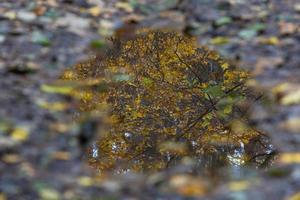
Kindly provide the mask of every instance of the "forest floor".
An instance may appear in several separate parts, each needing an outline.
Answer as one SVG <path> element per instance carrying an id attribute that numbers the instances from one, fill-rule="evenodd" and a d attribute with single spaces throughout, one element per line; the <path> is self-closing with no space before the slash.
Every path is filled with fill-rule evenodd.
<path id="1" fill-rule="evenodd" d="M 0 169 L 0 200 L 9 199 L 182 199 L 190 198 L 201 199 L 300 199 L 300 42 L 300 3 L 296 0 L 279 1 L 275 0 L 264 1 L 250 0 L 190 0 L 186 1 L 174 0 L 117 1 L 93 0 L 56 0 L 38 1 L 17 0 L 13 1 L 1 1 L 0 6 Z M 56 102 L 63 97 L 43 92 L 41 88 L 44 84 L 54 82 L 63 70 L 93 55 L 94 50 L 103 46 L 104 38 L 113 34 L 126 35 L 138 27 L 181 31 L 197 37 L 200 43 L 218 51 L 226 58 L 231 59 L 241 67 L 253 72 L 254 78 L 249 84 L 263 92 L 272 99 L 272 104 L 265 106 L 258 104 L 253 107 L 253 122 L 260 128 L 267 132 L 280 152 L 279 160 L 274 168 L 266 172 L 260 172 L 246 180 L 226 180 L 212 191 L 206 188 L 203 178 L 177 174 L 171 171 L 147 176 L 143 175 L 95 178 L 95 173 L 81 158 L 81 150 L 77 143 L 76 135 L 79 130 L 73 125 L 71 113 L 60 104 L 49 104 L 49 102 Z"/>

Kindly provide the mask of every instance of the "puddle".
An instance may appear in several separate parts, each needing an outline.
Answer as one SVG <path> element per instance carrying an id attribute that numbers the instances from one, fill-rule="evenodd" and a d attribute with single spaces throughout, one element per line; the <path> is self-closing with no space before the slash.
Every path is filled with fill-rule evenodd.
<path id="1" fill-rule="evenodd" d="M 97 133 L 97 138 L 90 142 L 87 155 L 89 164 L 100 172 L 111 171 L 118 173 L 126 173 L 130 171 L 151 172 L 179 166 L 190 166 L 190 170 L 208 172 L 225 167 L 242 168 L 251 166 L 255 168 L 267 168 L 274 158 L 275 151 L 266 134 L 249 125 L 248 115 L 251 110 L 251 105 L 262 98 L 262 94 L 252 91 L 247 85 L 250 74 L 236 67 L 222 58 L 216 53 L 203 46 L 198 46 L 193 38 L 183 36 L 175 32 L 141 31 L 136 37 L 125 40 L 117 38 L 111 39 L 111 47 L 102 52 L 95 58 L 79 64 L 64 72 L 62 79 L 75 87 L 74 95 L 77 100 L 77 111 L 76 116 L 81 119 L 88 117 L 86 129 L 82 129 L 82 141 L 89 141 L 91 129 Z"/>

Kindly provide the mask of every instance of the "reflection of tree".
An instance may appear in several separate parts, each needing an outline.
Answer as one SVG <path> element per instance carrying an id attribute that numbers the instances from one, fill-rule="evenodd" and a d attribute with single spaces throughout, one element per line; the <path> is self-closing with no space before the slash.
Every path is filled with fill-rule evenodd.
<path id="1" fill-rule="evenodd" d="M 165 168 L 178 162 L 184 157 L 191 157 L 197 159 L 202 167 L 222 166 L 232 162 L 252 160 L 256 162 L 255 153 L 266 153 L 269 147 L 265 136 L 247 125 L 247 108 L 238 105 L 247 100 L 252 101 L 258 98 L 244 84 L 249 75 L 244 71 L 235 69 L 219 57 L 217 53 L 210 51 L 204 47 L 197 48 L 195 40 L 170 32 L 149 32 L 139 34 L 135 39 L 123 41 L 116 38 L 112 40 L 115 46 L 104 54 L 89 62 L 76 66 L 75 70 L 64 73 L 64 78 L 78 81 L 87 80 L 104 83 L 109 90 L 103 90 L 103 84 L 93 84 L 81 90 L 81 102 L 80 107 L 82 111 L 90 111 L 98 109 L 100 105 L 108 104 L 110 108 L 108 117 L 109 127 L 97 142 L 99 157 L 94 159 L 91 155 L 90 162 L 96 167 L 102 170 L 113 168 L 120 170 L 155 170 Z M 256 152 L 249 150 L 254 140 L 260 143 Z"/>

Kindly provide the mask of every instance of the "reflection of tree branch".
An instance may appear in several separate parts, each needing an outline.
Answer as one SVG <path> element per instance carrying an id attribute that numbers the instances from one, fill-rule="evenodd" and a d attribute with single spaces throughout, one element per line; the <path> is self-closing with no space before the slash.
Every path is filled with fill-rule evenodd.
<path id="1" fill-rule="evenodd" d="M 241 83 L 239 83 L 231 88 L 229 90 L 225 91 L 225 95 L 222 96 L 218 99 L 203 113 L 198 117 L 196 119 L 192 124 L 188 125 L 182 129 L 188 128 L 181 134 L 181 135 L 177 137 L 177 140 L 184 136 L 187 132 L 197 125 L 197 124 L 202 118 L 208 114 L 213 111 L 218 102 L 224 98 L 229 94 L 239 87 L 244 84 L 243 82 Z"/>
<path id="2" fill-rule="evenodd" d="M 181 63 L 183 63 L 187 68 L 191 70 L 191 71 L 197 78 L 200 83 L 203 82 L 200 80 L 202 80 L 200 75 L 192 69 L 192 67 L 183 60 L 182 59 L 179 55 L 178 56 L 177 50 L 176 48 L 175 52 L 174 52 L 177 57 Z"/>
<path id="3" fill-rule="evenodd" d="M 166 168 L 168 168 L 170 164 L 176 157 L 176 155 L 174 155 L 172 156 L 171 157 L 167 162 L 166 165 Z"/>
<path id="4" fill-rule="evenodd" d="M 247 159 L 247 163 L 249 163 L 253 162 L 256 158 L 264 156 L 268 156 L 271 157 L 276 155 L 277 154 L 279 153 L 275 150 L 274 150 L 269 153 L 265 153 L 257 154 L 252 157 L 248 160 Z M 264 162 L 263 165 L 265 162 L 264 160 Z M 267 160 L 266 158 L 265 160 Z"/>

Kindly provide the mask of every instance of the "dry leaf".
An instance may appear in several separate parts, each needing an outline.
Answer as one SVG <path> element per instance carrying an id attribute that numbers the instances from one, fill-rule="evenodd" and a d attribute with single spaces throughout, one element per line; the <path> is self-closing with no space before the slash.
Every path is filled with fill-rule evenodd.
<path id="1" fill-rule="evenodd" d="M 281 57 L 262 57 L 257 60 L 254 73 L 256 75 L 260 74 L 266 70 L 273 69 L 280 65 L 284 62 L 284 59 Z"/>
<path id="2" fill-rule="evenodd" d="M 10 164 L 18 163 L 18 162 L 22 161 L 22 157 L 21 159 L 20 155 L 16 154 L 5 154 L 2 158 L 3 161 Z"/>
<path id="3" fill-rule="evenodd" d="M 296 32 L 297 32 L 298 27 L 296 23 L 286 22 L 282 22 L 284 21 L 280 22 L 279 23 L 279 29 L 281 34 L 284 35 L 292 34 Z"/>
<path id="4" fill-rule="evenodd" d="M 72 155 L 68 152 L 64 151 L 57 151 L 53 153 L 52 153 L 51 157 L 54 159 L 59 160 L 69 160 L 71 156 Z"/>

